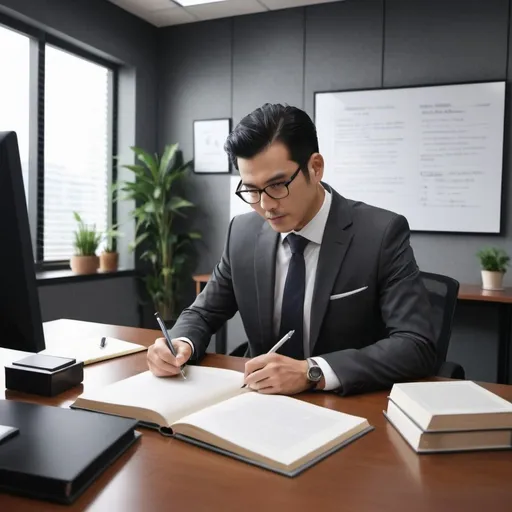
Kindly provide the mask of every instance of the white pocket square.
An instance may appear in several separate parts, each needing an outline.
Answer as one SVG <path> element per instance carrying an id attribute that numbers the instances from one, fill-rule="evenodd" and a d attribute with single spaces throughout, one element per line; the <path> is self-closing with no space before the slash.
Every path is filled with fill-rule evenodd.
<path id="1" fill-rule="evenodd" d="M 367 286 L 364 287 L 343 293 L 332 295 L 330 296 L 330 300 L 334 300 L 346 297 L 363 291 L 367 289 L 369 287 Z"/>

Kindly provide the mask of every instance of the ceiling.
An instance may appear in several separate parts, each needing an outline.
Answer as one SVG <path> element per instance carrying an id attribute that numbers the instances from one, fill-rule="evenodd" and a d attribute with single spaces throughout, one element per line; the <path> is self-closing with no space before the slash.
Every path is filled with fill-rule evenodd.
<path id="1" fill-rule="evenodd" d="M 161 27 L 228 17 L 303 6 L 333 2 L 343 0 L 228 0 L 207 4 L 183 7 L 172 0 L 109 0 L 109 1 L 156 26 Z"/>

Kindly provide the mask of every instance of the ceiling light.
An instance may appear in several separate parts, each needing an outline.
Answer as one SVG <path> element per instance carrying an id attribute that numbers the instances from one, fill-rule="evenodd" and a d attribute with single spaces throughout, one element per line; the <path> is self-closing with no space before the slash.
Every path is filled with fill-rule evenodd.
<path id="1" fill-rule="evenodd" d="M 173 0 L 177 3 L 185 7 L 197 5 L 206 4 L 220 2 L 225 1 L 227 0 Z"/>

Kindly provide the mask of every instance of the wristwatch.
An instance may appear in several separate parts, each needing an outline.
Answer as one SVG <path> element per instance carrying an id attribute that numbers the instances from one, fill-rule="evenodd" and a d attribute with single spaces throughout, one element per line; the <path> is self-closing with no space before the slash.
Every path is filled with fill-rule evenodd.
<path id="1" fill-rule="evenodd" d="M 322 370 L 318 364 L 312 359 L 308 357 L 307 361 L 308 363 L 307 378 L 310 383 L 314 388 L 322 378 L 323 374 Z"/>

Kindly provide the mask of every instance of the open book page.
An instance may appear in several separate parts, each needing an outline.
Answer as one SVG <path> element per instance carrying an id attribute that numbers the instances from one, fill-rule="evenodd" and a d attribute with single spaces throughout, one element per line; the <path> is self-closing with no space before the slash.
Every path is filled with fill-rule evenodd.
<path id="1" fill-rule="evenodd" d="M 74 358 L 78 361 L 83 361 L 85 365 L 146 350 L 145 346 L 111 337 L 106 337 L 106 343 L 103 349 L 100 345 L 101 337 L 90 337 L 82 338 L 78 336 L 65 339 L 56 339 L 48 338 L 46 341 L 46 348 L 39 353 L 57 356 Z"/>
<path id="2" fill-rule="evenodd" d="M 77 407 L 133 417 L 141 421 L 156 423 L 160 426 L 167 426 L 184 416 L 235 395 L 240 392 L 240 388 L 243 383 L 243 373 L 224 369 L 194 366 L 186 366 L 186 381 L 180 376 L 163 378 L 155 376 L 148 371 L 114 383 L 102 388 L 94 389 L 79 396 L 73 405 Z"/>
<path id="3" fill-rule="evenodd" d="M 249 457 L 255 454 L 275 462 L 284 467 L 289 467 L 348 438 L 369 426 L 366 419 L 342 413 L 304 402 L 293 398 L 277 395 L 264 395 L 250 391 L 183 418 L 172 428 L 177 432 Z M 201 431 L 208 432 L 207 436 L 201 435 Z"/>

